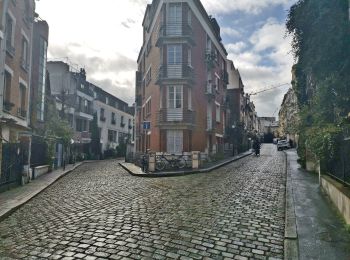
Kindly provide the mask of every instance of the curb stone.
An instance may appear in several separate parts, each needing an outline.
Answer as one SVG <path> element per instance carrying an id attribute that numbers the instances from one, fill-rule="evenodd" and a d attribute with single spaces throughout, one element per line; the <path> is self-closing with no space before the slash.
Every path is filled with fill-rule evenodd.
<path id="1" fill-rule="evenodd" d="M 298 243 L 298 236 L 297 231 L 295 211 L 293 191 L 292 179 L 288 160 L 288 156 L 286 152 L 284 152 L 285 156 L 285 160 L 286 182 L 285 208 L 285 229 L 284 252 L 284 260 L 299 260 Z"/>
<path id="2" fill-rule="evenodd" d="M 150 178 L 165 177 L 175 177 L 188 175 L 192 174 L 205 173 L 210 172 L 221 167 L 251 155 L 253 153 L 251 152 L 246 152 L 229 160 L 207 168 L 201 169 L 184 171 L 168 172 L 148 173 L 141 173 L 143 174 L 133 172 L 130 168 L 129 168 L 127 163 L 119 163 L 120 166 L 130 174 L 133 176 L 144 177 Z"/>

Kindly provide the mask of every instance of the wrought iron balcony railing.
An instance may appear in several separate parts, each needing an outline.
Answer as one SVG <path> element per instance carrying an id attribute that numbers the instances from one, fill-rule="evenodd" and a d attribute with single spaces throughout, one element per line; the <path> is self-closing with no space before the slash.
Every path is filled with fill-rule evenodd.
<path id="1" fill-rule="evenodd" d="M 161 125 L 172 125 L 177 124 L 182 125 L 180 124 L 187 125 L 194 125 L 195 123 L 195 112 L 190 110 L 179 110 L 179 111 L 172 109 L 161 109 L 158 113 L 158 124 Z"/>
<path id="2" fill-rule="evenodd" d="M 27 116 L 27 111 L 22 108 L 18 108 L 17 115 L 23 118 L 26 118 Z"/>
<path id="3" fill-rule="evenodd" d="M 191 44 L 194 44 L 194 33 L 192 29 L 191 25 L 186 22 L 167 22 L 160 25 L 157 37 L 156 46 L 158 46 L 164 43 L 168 40 L 180 39 L 183 40 L 187 41 Z"/>
<path id="4" fill-rule="evenodd" d="M 168 80 L 188 80 L 193 81 L 194 79 L 194 68 L 186 63 L 181 63 L 179 64 L 165 64 L 161 65 L 159 69 L 158 74 L 157 83 L 162 83 L 159 81 Z"/>
<path id="5" fill-rule="evenodd" d="M 217 91 L 217 86 L 210 83 L 207 83 L 205 93 L 207 95 L 210 97 L 216 96 L 215 95 Z"/>

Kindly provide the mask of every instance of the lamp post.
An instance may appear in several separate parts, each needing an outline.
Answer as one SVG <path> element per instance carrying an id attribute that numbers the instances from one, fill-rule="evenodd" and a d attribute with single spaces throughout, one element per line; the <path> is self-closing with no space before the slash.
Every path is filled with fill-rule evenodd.
<path id="1" fill-rule="evenodd" d="M 235 141 L 236 125 L 234 124 L 231 126 L 232 130 L 232 156 L 235 156 Z"/>

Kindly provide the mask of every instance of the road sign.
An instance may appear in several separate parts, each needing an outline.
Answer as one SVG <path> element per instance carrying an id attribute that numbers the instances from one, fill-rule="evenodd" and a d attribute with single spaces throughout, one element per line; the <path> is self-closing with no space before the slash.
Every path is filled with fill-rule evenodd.
<path id="1" fill-rule="evenodd" d="M 144 121 L 143 124 L 143 129 L 145 130 L 149 130 L 151 126 L 151 122 L 147 121 Z"/>

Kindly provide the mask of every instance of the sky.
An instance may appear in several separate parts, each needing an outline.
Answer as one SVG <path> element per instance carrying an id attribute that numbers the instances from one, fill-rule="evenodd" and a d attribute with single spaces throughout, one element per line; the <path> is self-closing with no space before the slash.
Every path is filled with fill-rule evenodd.
<path id="1" fill-rule="evenodd" d="M 135 73 L 137 66 L 137 57 L 142 44 L 142 22 L 146 6 L 152 0 L 37 0 L 36 5 L 36 11 L 40 17 L 48 22 L 50 28 L 48 58 L 69 61 L 73 66 L 86 68 L 88 80 L 132 105 L 134 101 Z M 289 8 L 298 0 L 201 0 L 208 13 L 216 18 L 221 28 L 221 35 L 225 46 L 229 54 L 228 58 L 234 61 L 235 67 L 239 69 L 247 94 L 291 81 L 291 68 L 293 61 L 290 44 L 291 38 L 286 36 L 285 22 Z M 288 89 L 288 85 L 274 90 L 251 96 L 259 116 L 278 116 L 278 111 L 284 95 Z"/>

